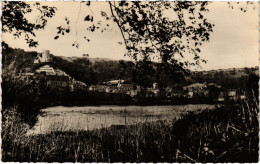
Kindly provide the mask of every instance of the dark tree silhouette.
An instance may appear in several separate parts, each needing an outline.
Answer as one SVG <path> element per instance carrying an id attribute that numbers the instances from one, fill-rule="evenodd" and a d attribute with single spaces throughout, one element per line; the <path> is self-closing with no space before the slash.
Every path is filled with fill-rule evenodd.
<path id="1" fill-rule="evenodd" d="M 52 18 L 55 14 L 56 9 L 55 7 L 51 7 L 40 5 L 39 1 L 31 5 L 25 2 L 17 1 L 3 1 L 2 4 L 3 6 L 2 11 L 2 15 L 1 19 L 2 23 L 2 32 L 7 32 L 12 33 L 15 38 L 18 38 L 23 35 L 25 38 L 26 42 L 29 46 L 30 47 L 36 47 L 38 44 L 38 42 L 31 38 L 36 36 L 35 34 L 35 30 L 44 29 L 48 20 L 48 18 Z M 32 13 L 30 12 L 34 11 L 38 12 L 38 18 L 36 22 L 31 22 L 24 16 L 27 14 Z"/>
<path id="2" fill-rule="evenodd" d="M 144 62 L 151 61 L 157 61 L 162 64 L 157 70 L 157 74 L 165 68 L 170 68 L 173 70 L 180 70 L 184 68 L 189 68 L 190 64 L 194 66 L 206 61 L 200 58 L 200 48 L 203 43 L 210 40 L 210 35 L 213 31 L 213 24 L 209 22 L 205 16 L 209 2 L 188 2 L 184 1 L 168 2 L 163 1 L 155 2 L 147 2 L 126 1 L 114 2 L 110 1 L 106 3 L 110 6 L 110 13 L 101 11 L 100 15 L 106 19 L 96 23 L 93 15 L 86 15 L 83 21 L 88 21 L 91 25 L 86 28 L 91 32 L 98 30 L 104 31 L 110 24 L 103 24 L 107 21 L 111 20 L 117 24 L 123 38 L 126 51 L 125 55 L 129 56 L 136 60 L 140 59 Z M 55 7 L 42 6 L 37 1 L 33 6 L 24 2 L 3 2 L 3 13 L 2 18 L 3 28 L 3 32 L 14 32 L 14 36 L 18 37 L 25 33 L 25 38 L 29 46 L 37 46 L 38 43 L 29 37 L 29 34 L 35 36 L 34 31 L 45 27 L 48 17 L 50 18 L 54 16 L 56 9 Z M 60 36 L 70 32 L 70 20 L 65 16 L 66 27 L 61 26 L 57 27 L 57 35 L 54 39 L 60 38 Z M 39 21 L 35 23 L 29 22 L 24 15 L 33 11 L 33 9 L 39 11 Z M 90 8 L 92 2 L 80 2 L 81 5 L 84 4 L 93 12 Z M 226 3 L 230 8 L 234 8 L 235 3 Z M 72 45 L 79 49 L 79 43 L 76 41 Z M 192 55 L 192 61 L 187 60 L 187 55 Z M 240 8 L 242 12 L 247 12 L 247 8 Z M 81 36 L 88 42 L 91 40 L 85 36 Z M 120 42 L 118 44 L 124 44 Z"/>
<path id="3" fill-rule="evenodd" d="M 118 24 L 125 42 L 125 44 L 127 51 L 126 55 L 128 55 L 136 59 L 141 59 L 144 61 L 148 61 L 156 59 L 165 64 L 172 64 L 181 66 L 181 67 L 190 65 L 190 64 L 194 65 L 199 64 L 200 58 L 198 54 L 200 52 L 199 45 L 200 47 L 204 41 L 209 41 L 209 37 L 212 30 L 213 25 L 207 21 L 207 20 L 203 15 L 208 11 L 206 8 L 208 2 L 128 2 L 123 1 L 119 2 L 109 2 L 110 7 L 113 19 Z M 176 60 L 179 55 L 183 59 L 185 52 L 187 52 L 194 55 L 194 62 Z"/>

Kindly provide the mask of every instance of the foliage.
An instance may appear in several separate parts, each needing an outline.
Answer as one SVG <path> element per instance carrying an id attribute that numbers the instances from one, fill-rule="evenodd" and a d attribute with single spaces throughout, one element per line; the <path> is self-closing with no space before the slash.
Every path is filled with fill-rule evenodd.
<path id="1" fill-rule="evenodd" d="M 200 61 L 207 62 L 202 60 L 198 54 L 200 51 L 199 47 L 201 46 L 203 42 L 209 41 L 210 34 L 213 30 L 213 25 L 207 21 L 204 15 L 207 11 L 207 2 L 123 2 L 107 2 L 110 8 L 110 14 L 109 14 L 101 10 L 101 15 L 107 19 L 105 20 L 112 20 L 118 25 L 125 43 L 126 51 L 126 55 L 130 56 L 136 60 L 141 58 L 146 65 L 156 58 L 163 64 L 157 71 L 170 66 L 179 70 L 190 65 L 199 65 Z M 14 32 L 14 37 L 20 37 L 24 32 L 25 36 L 25 39 L 30 47 L 38 45 L 38 42 L 30 38 L 29 34 L 35 37 L 34 30 L 43 29 L 47 22 L 47 18 L 51 18 L 54 16 L 57 9 L 55 7 L 41 6 L 39 2 L 37 2 L 32 5 L 25 2 L 10 2 L 8 1 L 3 3 L 3 13 L 2 17 L 3 27 L 3 32 Z M 58 39 L 62 35 L 71 31 L 70 26 L 70 20 L 65 16 L 66 27 L 61 26 L 57 27 L 57 36 L 53 39 Z M 86 29 L 93 32 L 99 29 L 103 31 L 100 25 L 100 20 L 98 24 L 93 23 L 93 15 L 87 15 L 84 20 L 92 23 L 93 25 Z M 30 13 L 35 11 L 39 11 L 37 23 L 31 22 L 27 19 L 26 14 Z M 182 61 L 177 58 L 185 58 L 186 51 L 187 52 L 194 55 L 193 59 L 194 63 L 186 60 Z M 79 48 L 79 43 L 75 42 L 71 45 Z M 91 2 L 84 2 L 87 6 L 91 6 Z M 159 77 L 161 72 L 156 72 Z M 90 40 L 85 37 L 84 38 L 89 42 Z"/>
<path id="2" fill-rule="evenodd" d="M 222 86 L 223 90 L 239 88 L 245 88 L 251 86 L 246 90 L 250 91 L 253 87 L 256 94 L 257 92 L 257 68 L 230 69 L 224 70 L 204 71 L 196 72 L 190 71 L 185 74 L 171 66 L 161 69 L 158 73 L 156 70 L 161 68 L 161 64 L 152 62 L 147 62 L 145 63 L 141 61 L 135 63 L 131 61 L 122 61 L 104 60 L 100 59 L 96 61 L 91 62 L 91 58 L 77 58 L 70 61 L 57 56 L 53 56 L 53 61 L 48 63 L 33 64 L 33 59 L 37 56 L 37 52 L 26 52 L 20 49 L 14 49 L 9 47 L 4 49 L 3 50 L 3 67 L 10 65 L 14 60 L 15 62 L 14 67 L 21 72 L 26 72 L 27 69 L 32 72 L 42 66 L 47 64 L 55 68 L 60 69 L 68 74 L 77 80 L 85 82 L 89 86 L 93 84 L 101 84 L 104 82 L 117 79 L 123 79 L 127 83 L 132 83 L 140 85 L 144 87 L 151 87 L 153 82 L 158 82 L 161 88 L 167 87 L 180 86 L 180 87 L 196 83 L 214 83 Z"/>
<path id="3" fill-rule="evenodd" d="M 66 132 L 62 131 L 58 131 L 47 134 L 42 134 L 26 136 L 21 140 L 3 140 L 3 161 L 30 162 L 257 162 L 258 158 L 258 112 L 258 102 L 253 100 L 249 100 L 234 104 L 230 104 L 211 110 L 206 110 L 199 113 L 190 113 L 177 120 L 168 121 L 147 122 L 129 126 L 115 126 L 98 130 L 88 131 L 72 131 Z M 13 129 L 15 133 L 16 125 Z"/>
<path id="4" fill-rule="evenodd" d="M 94 14 L 86 15 L 83 21 L 87 21 L 91 24 L 86 29 L 91 32 L 95 32 L 99 29 L 102 32 L 110 26 L 110 23 L 116 23 L 122 35 L 126 50 L 126 54 L 136 60 L 142 59 L 137 64 L 136 69 L 144 70 L 151 69 L 148 72 L 155 75 L 160 87 L 165 85 L 160 82 L 165 81 L 165 74 L 172 81 L 182 81 L 187 72 L 186 68 L 197 65 L 206 61 L 200 58 L 200 48 L 203 43 L 210 40 L 210 35 L 213 31 L 213 24 L 208 21 L 205 15 L 208 11 L 207 7 L 209 2 L 184 2 L 180 1 L 174 2 L 131 2 L 123 1 L 121 2 L 106 2 L 111 11 L 101 11 L 100 15 L 106 19 L 104 20 L 95 21 Z M 7 1 L 3 3 L 3 13 L 2 17 L 3 27 L 3 32 L 11 32 L 15 37 L 19 37 L 24 33 L 27 42 L 29 46 L 37 46 L 38 42 L 33 40 L 29 35 L 35 36 L 35 30 L 44 29 L 49 18 L 52 18 L 56 12 L 57 8 L 42 5 L 38 2 L 34 3 L 18 2 L 11 2 Z M 67 16 L 64 18 L 66 26 L 57 26 L 57 35 L 53 39 L 57 39 L 71 31 L 71 22 Z M 93 70 L 81 70 L 78 77 L 83 76 L 84 82 L 89 83 L 96 83 L 100 80 L 91 78 L 87 74 L 93 74 Z M 31 13 L 38 13 L 38 22 L 30 22 L 26 16 Z M 135 73 L 139 77 L 144 79 L 134 79 L 142 82 L 148 87 L 150 78 L 146 79 L 142 74 Z M 80 2 L 80 5 L 85 4 L 90 9 L 92 2 Z M 154 67 L 151 61 L 159 61 L 157 67 Z M 79 47 L 79 44 L 76 40 L 71 46 Z M 230 8 L 234 9 L 234 3 L 227 3 Z M 248 9 L 247 8 L 239 8 L 245 13 Z M 188 60 L 188 54 L 192 60 Z M 88 43 L 89 39 L 84 36 Z M 86 56 L 89 54 L 82 54 Z M 77 36 L 77 28 L 76 33 Z"/>
<path id="5" fill-rule="evenodd" d="M 37 56 L 37 52 L 31 51 L 33 52 L 27 52 L 21 49 L 15 49 L 7 46 L 6 48 L 4 45 L 1 45 L 5 47 L 2 51 L 2 64 L 3 69 L 4 69 L 9 66 L 10 66 L 11 63 L 13 63 L 13 67 L 19 72 L 22 72 L 29 68 L 29 69 L 33 67 L 33 59 Z M 6 43 L 2 43 L 4 44 Z"/>
<path id="6" fill-rule="evenodd" d="M 56 9 L 55 7 L 51 7 L 40 5 L 39 1 L 31 5 L 25 2 L 17 1 L 3 1 L 2 15 L 1 19 L 2 23 L 2 32 L 7 32 L 12 33 L 15 38 L 19 38 L 20 36 L 24 35 L 26 42 L 29 46 L 30 47 L 36 47 L 39 43 L 30 37 L 36 37 L 35 32 L 35 30 L 43 29 L 46 25 L 48 18 L 52 18 L 55 14 Z M 39 12 L 37 16 L 38 16 L 37 22 L 30 22 L 30 20 L 25 16 L 28 14 L 32 12 L 33 11 L 37 11 Z"/>
<path id="7" fill-rule="evenodd" d="M 29 128 L 28 124 L 27 124 L 23 122 L 21 114 L 16 110 L 18 109 L 17 106 L 13 106 L 15 107 L 8 108 L 7 110 L 2 111 L 1 134 L 1 138 L 3 143 L 5 143 L 6 144 L 2 144 L 2 150 L 7 150 L 8 151 L 3 151 L 2 152 L 2 157 L 4 156 L 8 156 L 9 154 L 8 155 L 9 150 L 12 151 L 16 151 L 15 148 L 17 143 L 23 143 L 26 137 L 26 133 Z"/>
<path id="8" fill-rule="evenodd" d="M 218 109 L 211 111 L 205 111 L 198 115 L 192 113 L 186 116 L 181 120 L 177 121 L 172 132 L 176 137 L 174 143 L 178 145 L 179 155 L 177 161 L 192 162 L 257 162 L 258 158 L 258 145 L 259 141 L 258 136 L 259 131 L 258 124 L 259 102 L 252 99 L 250 100 L 243 100 L 237 104 L 228 104 Z"/>
<path id="9" fill-rule="evenodd" d="M 218 70 L 206 71 L 194 72 L 193 71 L 191 76 L 196 82 L 201 83 L 207 82 L 210 83 L 214 83 L 220 85 L 224 91 L 231 89 L 243 89 L 248 91 L 249 93 L 253 88 L 256 94 L 258 91 L 258 76 L 259 72 L 258 67 L 254 67 L 256 68 L 237 68 Z"/>
<path id="10" fill-rule="evenodd" d="M 37 117 L 40 112 L 41 108 L 49 105 L 49 103 L 46 103 L 46 97 L 52 92 L 51 88 L 46 86 L 46 79 L 37 77 L 27 76 L 20 75 L 17 71 L 16 62 L 14 61 L 7 66 L 5 65 L 2 70 L 2 81 L 1 85 L 2 91 L 2 115 L 8 109 L 16 107 L 16 111 L 21 117 L 22 121 L 32 126 L 37 122 Z"/>
<path id="11" fill-rule="evenodd" d="M 213 26 L 203 15 L 207 12 L 207 2 L 127 2 L 124 1 L 120 2 L 109 2 L 111 12 L 115 22 L 117 23 L 122 33 L 127 51 L 127 54 L 135 59 L 140 58 L 147 62 L 153 58 L 158 58 L 162 63 L 166 64 L 170 63 L 181 67 L 182 68 L 184 64 L 188 67 L 188 64 L 198 64 L 200 58 L 198 54 L 200 51 L 199 47 L 204 42 L 209 40 L 209 36 Z M 193 63 L 177 61 L 176 56 L 179 55 L 183 58 L 185 50 L 186 51 L 194 55 L 195 62 Z"/>

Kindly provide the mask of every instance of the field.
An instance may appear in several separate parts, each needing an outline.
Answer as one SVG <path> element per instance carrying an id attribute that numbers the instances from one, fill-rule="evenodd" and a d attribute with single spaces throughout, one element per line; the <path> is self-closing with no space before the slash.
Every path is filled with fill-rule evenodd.
<path id="1" fill-rule="evenodd" d="M 83 130 L 63 131 L 56 130 L 47 134 L 40 134 L 30 135 L 26 134 L 28 127 L 24 125 L 15 117 L 10 117 L 9 124 L 6 121 L 3 125 L 2 136 L 3 141 L 2 150 L 2 161 L 29 162 L 257 162 L 258 160 L 258 104 L 256 100 L 251 102 L 245 101 L 227 104 L 223 106 L 212 109 L 205 109 L 200 112 L 190 111 L 178 119 L 166 120 L 159 120 L 151 122 L 148 121 L 131 125 L 114 125 L 110 127 L 86 131 Z"/>

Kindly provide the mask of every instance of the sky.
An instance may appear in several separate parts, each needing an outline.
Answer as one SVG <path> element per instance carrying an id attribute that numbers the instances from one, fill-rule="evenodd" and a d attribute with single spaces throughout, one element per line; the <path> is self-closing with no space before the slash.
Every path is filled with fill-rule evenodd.
<path id="1" fill-rule="evenodd" d="M 132 60 L 128 57 L 124 57 L 125 49 L 124 45 L 117 44 L 124 41 L 117 25 L 110 21 L 107 21 L 101 16 L 100 11 L 104 11 L 109 13 L 109 7 L 107 2 L 92 2 L 90 7 L 78 2 L 69 2 L 57 1 L 55 2 L 41 2 L 41 4 L 46 4 L 50 6 L 55 6 L 58 10 L 53 18 L 48 20 L 47 25 L 44 30 L 40 30 L 36 31 L 36 39 L 40 44 L 35 48 L 29 48 L 25 42 L 24 38 L 19 39 L 15 39 L 11 34 L 7 33 L 2 34 L 2 40 L 9 44 L 11 47 L 24 49 L 27 51 L 34 51 L 41 52 L 45 49 L 57 56 L 65 56 L 69 57 L 73 56 L 82 57 L 83 54 L 89 54 L 89 57 L 94 58 L 106 58 L 118 60 Z M 216 24 L 210 37 L 210 41 L 202 44 L 200 56 L 208 61 L 206 64 L 202 64 L 198 70 L 204 70 L 221 69 L 239 67 L 253 67 L 259 65 L 258 40 L 258 17 L 259 11 L 257 1 L 253 5 L 247 6 L 245 2 L 243 2 L 238 5 L 234 5 L 234 9 L 229 8 L 227 2 L 212 2 L 208 7 L 209 11 L 206 16 L 209 22 Z M 105 27 L 107 23 L 110 24 L 109 28 L 101 34 L 101 30 L 91 33 L 85 29 L 90 25 L 89 22 L 83 21 L 85 16 L 90 14 L 94 15 L 94 22 L 101 21 Z M 56 26 L 65 25 L 64 17 L 66 17 L 70 19 L 71 32 L 63 36 L 56 40 L 54 40 L 57 31 Z M 28 19 L 34 21 L 38 18 L 36 13 L 32 13 L 31 15 L 28 15 Z M 71 45 L 76 41 L 79 42 L 79 48 L 76 48 Z M 241 7 L 247 7 L 247 12 L 242 12 L 238 9 Z M 90 42 L 86 41 L 83 37 L 90 39 Z M 198 68 L 190 68 L 194 70 Z"/>

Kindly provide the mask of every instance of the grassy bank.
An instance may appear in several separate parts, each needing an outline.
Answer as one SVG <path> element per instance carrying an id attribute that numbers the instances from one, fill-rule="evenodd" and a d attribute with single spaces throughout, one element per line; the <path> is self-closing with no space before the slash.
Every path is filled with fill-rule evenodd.
<path id="1" fill-rule="evenodd" d="M 194 113 L 190 113 L 179 120 L 172 120 L 171 122 L 161 121 L 140 124 L 128 126 L 115 126 L 99 130 L 89 131 L 59 132 L 55 132 L 48 134 L 42 134 L 31 136 L 26 136 L 27 125 L 22 124 L 15 112 L 7 113 L 8 115 L 3 122 L 2 137 L 2 161 L 15 161 L 20 162 L 24 161 L 45 162 L 258 162 L 258 114 L 259 110 L 258 103 L 255 99 L 251 101 L 241 101 L 237 103 L 227 104 L 223 107 L 212 110 L 206 110 L 198 114 Z"/>

